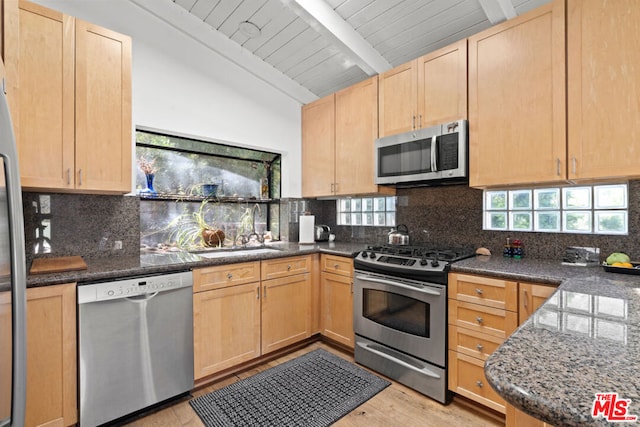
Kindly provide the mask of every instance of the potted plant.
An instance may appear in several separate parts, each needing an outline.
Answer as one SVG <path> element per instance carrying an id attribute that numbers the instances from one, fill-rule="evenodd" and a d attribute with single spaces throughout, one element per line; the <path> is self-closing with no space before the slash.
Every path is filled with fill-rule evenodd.
<path id="1" fill-rule="evenodd" d="M 201 247 L 223 247 L 225 239 L 225 232 L 214 223 L 207 222 L 205 215 L 208 211 L 209 207 L 209 200 L 203 200 L 198 209 L 194 212 L 186 212 L 172 220 L 168 227 L 174 230 L 171 235 L 171 239 L 174 240 L 177 246 L 187 250 L 194 249 Z"/>

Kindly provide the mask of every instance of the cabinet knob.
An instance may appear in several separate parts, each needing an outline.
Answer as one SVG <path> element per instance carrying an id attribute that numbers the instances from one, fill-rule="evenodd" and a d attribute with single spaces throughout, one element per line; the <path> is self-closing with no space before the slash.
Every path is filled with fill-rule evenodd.
<path id="1" fill-rule="evenodd" d="M 339 264 L 335 264 L 334 267 L 335 269 L 339 269 Z"/>
<path id="2" fill-rule="evenodd" d="M 483 382 L 481 380 L 477 380 L 476 383 L 477 386 L 481 388 L 483 387 Z"/>
<path id="3" fill-rule="evenodd" d="M 475 291 L 478 295 L 482 295 L 483 294 L 483 290 L 478 288 L 476 288 Z"/>
<path id="4" fill-rule="evenodd" d="M 232 273 L 228 273 L 227 276 L 227 277 L 230 281 L 233 277 Z"/>
<path id="5" fill-rule="evenodd" d="M 287 265 L 287 269 L 288 271 L 291 270 L 292 266 L 291 265 Z"/>
<path id="6" fill-rule="evenodd" d="M 475 318 L 477 319 L 476 320 L 478 324 L 482 324 L 483 320 L 483 318 L 479 316 Z"/>
<path id="7" fill-rule="evenodd" d="M 484 348 L 482 344 L 477 344 L 476 347 L 478 351 L 483 351 L 483 347 Z"/>

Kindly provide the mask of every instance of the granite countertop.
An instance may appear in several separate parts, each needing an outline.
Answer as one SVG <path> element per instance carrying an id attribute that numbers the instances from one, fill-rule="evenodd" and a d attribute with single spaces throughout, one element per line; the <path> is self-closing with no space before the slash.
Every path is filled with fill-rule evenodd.
<path id="1" fill-rule="evenodd" d="M 559 285 L 558 290 L 488 358 L 485 364 L 485 374 L 488 381 L 496 391 L 512 405 L 537 418 L 556 426 L 613 425 L 601 415 L 595 418 L 591 416 L 596 393 L 616 392 L 619 399 L 630 399 L 627 415 L 640 415 L 640 384 L 637 379 L 640 368 L 640 276 L 604 272 L 601 267 L 586 267 L 564 266 L 558 261 L 524 259 L 518 260 L 487 257 L 479 257 L 454 264 L 452 271 L 490 275 L 510 279 Z"/>
<path id="2" fill-rule="evenodd" d="M 325 253 L 351 257 L 356 253 L 366 248 L 366 244 L 362 243 L 334 242 L 320 242 L 313 244 L 304 244 L 281 242 L 269 246 L 277 250 L 266 253 L 263 251 L 234 256 L 230 251 L 227 257 L 207 258 L 188 252 L 141 252 L 140 256 L 93 258 L 84 259 L 88 268 L 85 270 L 33 275 L 29 274 L 27 278 L 27 287 L 36 287 L 75 282 L 84 283 L 113 280 L 122 278 L 190 270 L 194 268 L 292 256 L 316 253 Z"/>

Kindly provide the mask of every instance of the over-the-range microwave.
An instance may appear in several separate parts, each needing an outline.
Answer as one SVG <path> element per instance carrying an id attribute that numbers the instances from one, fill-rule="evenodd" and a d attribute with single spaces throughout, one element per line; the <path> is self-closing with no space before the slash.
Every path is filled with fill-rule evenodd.
<path id="1" fill-rule="evenodd" d="M 468 182 L 468 122 L 464 119 L 443 124 L 380 138 L 375 141 L 376 184 L 395 184 L 399 186 L 436 185 L 441 184 Z"/>

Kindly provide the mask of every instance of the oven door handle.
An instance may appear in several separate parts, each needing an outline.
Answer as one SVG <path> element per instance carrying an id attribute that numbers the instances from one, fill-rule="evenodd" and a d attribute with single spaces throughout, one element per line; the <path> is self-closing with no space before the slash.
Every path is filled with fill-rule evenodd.
<path id="1" fill-rule="evenodd" d="M 389 285 L 394 286 L 400 287 L 406 289 L 421 292 L 430 295 L 435 296 L 439 296 L 442 294 L 439 292 L 431 289 L 425 288 L 419 288 L 407 285 L 397 282 L 389 280 L 359 275 L 355 277 L 360 280 Z"/>
<path id="2" fill-rule="evenodd" d="M 442 378 L 438 374 L 433 372 L 425 367 L 422 368 L 412 365 L 390 355 L 376 349 L 371 345 L 369 343 L 357 342 L 357 345 L 365 350 L 375 354 L 392 362 L 399 365 L 417 372 L 424 375 L 437 379 Z"/>

